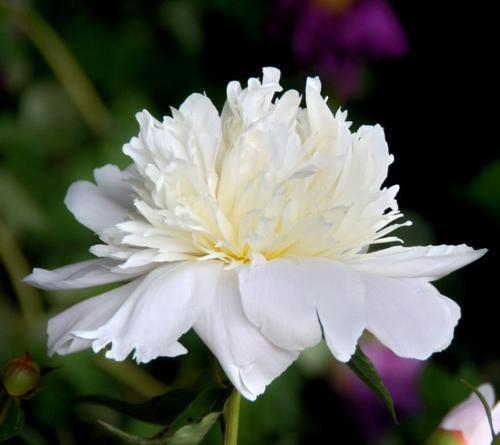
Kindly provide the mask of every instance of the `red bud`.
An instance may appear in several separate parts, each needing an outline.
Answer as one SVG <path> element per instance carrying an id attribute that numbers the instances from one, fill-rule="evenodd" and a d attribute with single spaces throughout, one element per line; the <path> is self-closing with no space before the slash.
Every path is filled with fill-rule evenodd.
<path id="1" fill-rule="evenodd" d="M 29 398 L 38 387 L 40 380 L 40 371 L 38 366 L 32 359 L 29 353 L 26 352 L 20 356 L 11 360 L 5 367 L 1 373 L 0 381 L 5 390 L 11 397 L 20 398 Z"/>
<path id="2" fill-rule="evenodd" d="M 432 434 L 427 441 L 425 445 L 468 445 L 461 431 L 451 431 L 440 429 Z"/>

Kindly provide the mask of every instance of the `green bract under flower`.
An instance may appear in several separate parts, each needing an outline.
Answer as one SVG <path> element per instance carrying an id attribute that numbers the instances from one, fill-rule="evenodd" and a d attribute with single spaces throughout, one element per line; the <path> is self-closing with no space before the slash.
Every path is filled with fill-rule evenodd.
<path id="1" fill-rule="evenodd" d="M 139 362 L 146 362 L 160 355 L 173 356 L 187 352 L 177 339 L 192 326 L 217 357 L 233 384 L 248 398 L 253 399 L 306 348 L 315 345 L 324 337 L 334 356 L 346 362 L 354 352 L 359 337 L 366 328 L 398 355 L 423 359 L 449 345 L 461 310 L 428 283 L 480 257 L 484 253 L 465 246 L 393 247 L 369 253 L 369 245 L 399 241 L 390 234 L 401 225 L 394 222 L 401 217 L 395 198 L 398 186 L 382 187 L 392 160 L 381 126 L 363 126 L 352 133 L 344 112 L 332 113 L 321 95 L 320 79 L 307 79 L 304 109 L 298 92 L 291 90 L 275 97 L 280 90 L 278 69 L 265 67 L 262 80 L 250 79 L 244 90 L 237 81 L 228 84 L 226 103 L 220 115 L 206 95 L 194 94 L 160 123 L 145 111 L 137 114 L 141 132 L 122 149 L 134 162 L 123 172 L 110 164 L 94 171 L 97 185 L 80 181 L 70 186 L 65 203 L 78 220 L 98 234 L 101 242 L 90 249 L 99 258 L 52 271 L 36 269 L 26 281 L 50 289 L 84 287 L 117 281 L 129 281 L 126 285 L 84 302 L 53 318 L 49 324 L 49 351 L 67 353 L 90 347 L 96 351 L 111 345 L 106 356 L 123 361 L 132 351 Z"/>

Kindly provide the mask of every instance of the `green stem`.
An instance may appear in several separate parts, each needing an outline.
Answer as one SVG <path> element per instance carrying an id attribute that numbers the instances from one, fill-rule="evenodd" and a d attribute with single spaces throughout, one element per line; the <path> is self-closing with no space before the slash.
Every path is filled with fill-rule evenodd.
<path id="1" fill-rule="evenodd" d="M 104 103 L 99 96 L 93 85 L 83 71 L 74 57 L 61 38 L 44 18 L 28 7 L 19 7 L 5 0 L 0 0 L 0 6 L 10 14 L 40 52 L 67 92 L 89 127 L 97 133 L 101 133 L 107 126 L 110 121 L 110 115 Z"/>
<path id="2" fill-rule="evenodd" d="M 139 394 L 147 398 L 151 398 L 164 393 L 171 388 L 156 379 L 138 366 L 130 362 L 116 362 L 106 359 L 100 355 L 96 355 L 93 360 L 97 366 L 111 375 L 119 381 L 135 391 Z"/>
<path id="3" fill-rule="evenodd" d="M 23 283 L 22 279 L 29 274 L 30 268 L 26 258 L 7 228 L 0 219 L 0 261 L 4 266 L 6 270 L 16 294 L 22 316 L 26 324 L 31 328 L 34 326 L 37 320 L 42 315 L 42 301 L 38 292 L 33 288 Z"/>
<path id="4" fill-rule="evenodd" d="M 224 433 L 224 445 L 237 445 L 238 435 L 239 416 L 240 410 L 240 395 L 238 391 L 234 389 L 231 395 L 226 404 L 224 411 L 225 430 Z"/>

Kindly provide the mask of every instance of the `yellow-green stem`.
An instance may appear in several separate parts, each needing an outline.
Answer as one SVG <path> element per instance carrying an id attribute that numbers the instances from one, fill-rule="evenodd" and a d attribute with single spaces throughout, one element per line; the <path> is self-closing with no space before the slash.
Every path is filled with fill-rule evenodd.
<path id="1" fill-rule="evenodd" d="M 42 302 L 41 297 L 35 289 L 23 283 L 22 280 L 30 271 L 29 265 L 23 253 L 7 228 L 0 219 L 0 261 L 4 266 L 8 274 L 17 297 L 21 313 L 26 325 L 32 328 L 42 313 Z"/>
<path id="2" fill-rule="evenodd" d="M 151 398 L 164 393 L 171 388 L 156 379 L 141 368 L 133 363 L 129 362 L 115 362 L 98 355 L 96 355 L 94 359 L 96 365 L 133 390 L 139 394 L 147 398 Z"/>
<path id="3" fill-rule="evenodd" d="M 236 445 L 238 440 L 239 415 L 240 411 L 240 395 L 238 391 L 234 389 L 231 395 L 226 404 L 224 412 L 225 429 L 224 434 L 224 445 Z"/>
<path id="4" fill-rule="evenodd" d="M 0 5 L 15 19 L 17 23 L 38 49 L 61 83 L 76 106 L 85 121 L 95 132 L 100 133 L 106 128 L 110 120 L 110 116 L 106 107 L 92 84 L 81 68 L 76 60 L 63 41 L 46 20 L 32 9 L 25 6 L 17 6 L 6 0 L 0 0 Z"/>

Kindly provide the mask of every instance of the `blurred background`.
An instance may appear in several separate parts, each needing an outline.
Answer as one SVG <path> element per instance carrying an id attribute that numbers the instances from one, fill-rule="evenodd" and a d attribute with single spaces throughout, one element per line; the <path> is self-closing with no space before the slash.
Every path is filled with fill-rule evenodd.
<path id="1" fill-rule="evenodd" d="M 282 0 L 262 1 L 201 0 L 15 1 L 0 0 L 0 366 L 27 349 L 41 366 L 60 367 L 43 378 L 37 395 L 23 404 L 28 424 L 14 443 L 75 445 L 120 443 L 96 424 L 100 417 L 137 434 L 147 434 L 151 427 L 108 410 L 70 402 L 77 395 L 98 393 L 138 402 L 173 387 L 204 388 L 212 379 L 204 345 L 191 333 L 183 341 L 191 353 L 178 359 L 160 359 L 140 368 L 130 361 L 118 365 L 88 351 L 65 357 L 46 357 L 46 319 L 97 290 L 50 293 L 37 291 L 19 283 L 33 265 L 50 269 L 88 258 L 93 235 L 75 221 L 62 203 L 68 186 L 77 179 L 91 179 L 94 168 L 109 163 L 128 165 L 120 147 L 139 131 L 133 114 L 145 107 L 159 119 L 194 91 L 205 92 L 221 108 L 227 82 L 260 75 L 262 66 L 273 65 L 282 69 L 282 86 L 303 91 L 306 75 L 320 75 L 331 106 L 346 108 L 354 125 L 379 123 L 385 128 L 391 152 L 396 156 L 387 184 L 400 184 L 399 204 L 414 226 L 399 231 L 408 244 L 467 244 L 491 249 L 485 258 L 437 283 L 439 290 L 458 301 L 464 312 L 451 347 L 425 364 L 397 358 L 368 338 L 364 347 L 393 393 L 402 423 L 394 425 L 380 403 L 343 367 L 333 362 L 322 346 L 307 352 L 254 403 L 243 402 L 240 443 L 284 445 L 336 443 L 340 444 L 421 445 L 449 408 L 470 392 L 458 379 L 464 377 L 474 384 L 489 380 L 500 390 L 500 353 L 498 346 L 497 282 L 500 215 L 500 154 L 498 149 L 496 100 L 498 75 L 490 62 L 497 51 L 494 16 L 487 2 L 389 2 L 385 0 Z M 203 444 L 220 444 L 220 434 L 213 430 Z"/>

